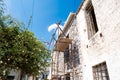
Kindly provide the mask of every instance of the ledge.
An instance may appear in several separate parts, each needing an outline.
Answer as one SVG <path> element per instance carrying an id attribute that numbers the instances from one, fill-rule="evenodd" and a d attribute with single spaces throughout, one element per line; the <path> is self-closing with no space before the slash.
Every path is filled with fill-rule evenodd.
<path id="1" fill-rule="evenodd" d="M 70 44 L 72 43 L 72 39 L 66 38 L 59 38 L 56 43 L 54 47 L 54 51 L 59 51 L 64 52 L 65 50 L 69 45 Z"/>

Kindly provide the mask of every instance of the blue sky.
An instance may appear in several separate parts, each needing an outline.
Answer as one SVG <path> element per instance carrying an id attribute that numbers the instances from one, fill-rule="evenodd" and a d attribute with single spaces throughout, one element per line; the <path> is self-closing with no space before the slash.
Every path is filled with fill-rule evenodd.
<path id="1" fill-rule="evenodd" d="M 40 39 L 44 41 L 48 41 L 49 42 L 51 38 L 52 32 L 54 31 L 49 32 L 48 29 L 49 26 L 56 23 L 61 20 L 62 21 L 61 25 L 65 25 L 64 24 L 70 12 L 76 12 L 79 6 L 80 6 L 81 0 L 34 0 L 34 1 L 33 18 L 30 25 L 29 30 L 32 30 L 30 31 L 34 32 L 35 36 Z M 33 0 L 6 0 L 7 11 L 9 15 L 10 14 L 15 18 L 20 21 L 24 22 L 24 23 L 27 27 L 29 19 L 32 14 L 32 10 Z"/>

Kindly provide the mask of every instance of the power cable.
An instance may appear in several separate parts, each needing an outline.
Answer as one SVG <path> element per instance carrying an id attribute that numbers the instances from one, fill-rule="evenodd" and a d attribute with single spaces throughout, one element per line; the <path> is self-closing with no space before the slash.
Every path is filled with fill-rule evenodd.
<path id="1" fill-rule="evenodd" d="M 29 19 L 27 28 L 29 28 L 30 24 L 33 23 L 34 10 L 35 0 L 33 0 L 32 9 L 32 13 Z"/>

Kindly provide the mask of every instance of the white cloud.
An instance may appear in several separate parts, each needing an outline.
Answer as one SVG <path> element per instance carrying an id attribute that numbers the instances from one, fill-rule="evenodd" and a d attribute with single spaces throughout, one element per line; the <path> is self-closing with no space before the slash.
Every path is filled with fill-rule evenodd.
<path id="1" fill-rule="evenodd" d="M 55 24 L 51 24 L 48 28 L 48 30 L 49 32 L 57 28 L 57 24 L 53 23 Z M 58 26 L 62 29 L 63 29 L 63 26 L 62 25 Z"/>
<path id="2" fill-rule="evenodd" d="M 60 27 L 63 31 L 63 26 L 61 25 L 60 26 Z"/>
<path id="3" fill-rule="evenodd" d="M 49 33 L 51 30 L 52 32 L 52 30 L 57 28 L 57 25 L 55 24 L 51 24 L 48 28 Z"/>
<path id="4" fill-rule="evenodd" d="M 53 23 L 55 24 L 51 24 L 48 28 L 48 30 L 49 32 L 53 30 L 55 31 L 56 27 L 57 29 L 57 24 Z M 55 34 L 54 38 L 58 39 L 58 34 L 59 36 L 62 31 L 59 29 L 58 29 Z M 63 26 L 61 25 L 58 26 L 63 30 Z"/>

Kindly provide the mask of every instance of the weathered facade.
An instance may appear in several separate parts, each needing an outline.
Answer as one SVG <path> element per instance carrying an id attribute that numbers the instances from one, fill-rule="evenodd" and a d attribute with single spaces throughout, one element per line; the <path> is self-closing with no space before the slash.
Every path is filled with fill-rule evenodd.
<path id="1" fill-rule="evenodd" d="M 82 75 L 83 75 L 82 68 L 83 67 L 82 63 L 83 61 L 81 49 L 81 43 L 79 39 L 80 39 L 80 37 L 77 25 L 76 16 L 74 13 L 70 13 L 70 14 L 64 26 L 63 33 L 61 33 L 55 45 L 55 48 L 53 53 L 52 54 L 52 60 L 51 71 L 52 79 L 63 79 L 61 80 L 65 79 L 68 80 L 66 79 L 78 80 L 83 78 Z"/>
<path id="2" fill-rule="evenodd" d="M 120 13 L 120 0 L 83 0 L 83 1 L 78 11 L 74 14 L 75 13 L 70 13 L 69 17 L 68 17 L 67 21 L 64 26 L 63 33 L 62 32 L 58 39 L 58 40 L 55 45 L 55 52 L 53 52 L 52 56 L 54 56 L 52 62 L 53 62 L 51 68 L 51 74 L 52 78 L 50 79 L 55 79 L 74 80 L 120 80 L 119 73 L 120 75 L 120 66 L 119 62 L 120 58 L 119 53 L 120 55 L 120 19 L 119 21 Z M 64 45 L 59 47 L 60 44 L 58 44 L 60 38 L 65 38 L 73 40 L 68 44 L 69 43 L 65 44 L 69 46 L 65 47 Z M 63 47 L 64 46 L 64 50 L 62 50 Z M 64 32 L 64 37 L 63 35 Z"/>

